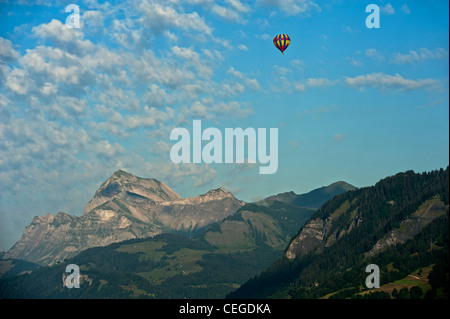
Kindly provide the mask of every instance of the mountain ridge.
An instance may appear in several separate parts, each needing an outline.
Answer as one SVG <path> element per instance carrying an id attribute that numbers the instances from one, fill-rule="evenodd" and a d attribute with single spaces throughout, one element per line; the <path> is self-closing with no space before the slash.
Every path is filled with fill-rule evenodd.
<path id="1" fill-rule="evenodd" d="M 3 259 L 20 259 L 45 265 L 49 265 L 73 256 L 90 247 L 103 246 L 116 242 L 137 238 L 152 237 L 160 233 L 169 232 L 187 233 L 193 235 L 197 234 L 208 225 L 222 220 L 234 214 L 247 203 L 235 198 L 233 194 L 220 187 L 196 196 L 183 198 L 164 183 L 156 179 L 139 177 L 122 170 L 117 170 L 97 189 L 92 199 L 87 203 L 81 216 L 77 216 L 59 212 L 54 217 L 51 213 L 41 216 L 35 216 L 30 224 L 25 229 L 19 240 L 4 254 Z M 316 209 L 327 199 L 338 193 L 354 187 L 344 182 L 338 182 L 301 195 L 295 194 L 294 200 L 287 203 L 296 206 L 304 204 L 299 198 L 311 198 L 312 193 L 320 202 L 309 201 L 308 205 Z M 263 202 L 265 206 L 275 200 L 279 200 L 274 197 Z"/>
<path id="2" fill-rule="evenodd" d="M 151 237 L 163 232 L 178 231 L 195 232 L 213 222 L 217 222 L 237 211 L 244 203 L 222 188 L 212 190 L 207 193 L 184 199 L 162 182 L 154 179 L 148 179 L 135 176 L 122 170 L 117 170 L 99 188 L 92 199 L 87 204 L 81 217 L 59 212 L 54 216 L 50 213 L 43 216 L 35 216 L 30 224 L 26 227 L 20 239 L 4 254 L 3 259 L 22 259 L 27 261 L 36 262 L 42 265 L 48 265 L 72 256 L 87 248 L 98 246 L 104 246 L 112 243 L 135 238 Z"/>
<path id="3" fill-rule="evenodd" d="M 380 265 L 382 284 L 400 279 L 424 266 L 441 276 L 448 256 L 448 169 L 419 174 L 410 171 L 385 178 L 373 186 L 356 189 L 334 196 L 328 191 L 329 200 L 318 209 L 296 206 L 273 198 L 259 203 L 244 203 L 234 213 L 217 222 L 209 224 L 194 239 L 181 234 L 162 233 L 150 238 L 134 238 L 100 247 L 89 248 L 63 262 L 50 267 L 42 267 L 27 275 L 0 279 L 0 298 L 114 298 L 265 298 L 310 298 L 367 296 L 361 288 L 364 284 L 366 264 Z M 76 263 L 82 270 L 82 289 L 68 289 L 61 285 L 61 276 L 64 281 L 64 266 L 69 263 Z M 203 194 L 199 201 L 201 206 L 205 197 L 217 195 L 226 201 L 232 197 L 224 189 L 218 188 Z M 438 286 L 430 281 L 431 289 L 425 293 L 430 296 L 443 294 Z M 59 212 L 52 222 L 70 220 L 70 216 Z M 376 247 L 377 253 L 366 254 Z M 51 219 L 50 215 L 35 220 Z"/>
<path id="4" fill-rule="evenodd" d="M 327 198 L 323 195 L 327 195 L 327 197 L 333 197 L 344 192 L 357 189 L 356 187 L 346 182 L 342 181 L 338 181 L 331 184 L 327 186 L 323 186 L 304 194 L 297 194 L 293 191 L 285 192 L 270 196 L 256 203 L 264 203 L 268 201 L 276 200 L 296 206 L 303 207 L 320 207 L 324 203 L 323 198 Z"/>
<path id="5" fill-rule="evenodd" d="M 236 213 L 206 227 L 198 236 L 191 238 L 175 233 L 163 233 L 150 238 L 132 239 L 100 247 L 89 248 L 61 263 L 46 267 L 42 267 L 27 277 L 19 276 L 0 282 L 0 298 L 101 298 L 106 297 L 113 298 L 221 298 L 251 277 L 256 275 L 283 254 L 284 248 L 297 230 L 315 210 L 311 208 L 303 208 L 277 201 L 261 206 L 251 203 L 244 204 Z M 64 276 L 64 266 L 73 263 L 80 267 L 83 280 L 82 289 L 70 290 L 61 285 L 59 277 Z"/>

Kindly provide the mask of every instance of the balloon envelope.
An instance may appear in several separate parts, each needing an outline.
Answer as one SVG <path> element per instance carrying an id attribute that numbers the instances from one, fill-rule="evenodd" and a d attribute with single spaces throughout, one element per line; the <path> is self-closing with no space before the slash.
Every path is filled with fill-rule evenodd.
<path id="1" fill-rule="evenodd" d="M 287 48 L 289 45 L 291 41 L 289 36 L 286 34 L 279 34 L 275 36 L 273 40 L 274 45 L 284 54 L 284 52 Z"/>

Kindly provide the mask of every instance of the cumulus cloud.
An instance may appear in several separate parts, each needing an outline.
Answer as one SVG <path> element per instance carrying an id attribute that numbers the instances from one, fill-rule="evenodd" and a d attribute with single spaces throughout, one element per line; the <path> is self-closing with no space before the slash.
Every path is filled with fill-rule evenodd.
<path id="1" fill-rule="evenodd" d="M 231 50 L 249 50 L 242 40 L 234 44 L 228 36 L 215 36 L 213 28 L 201 13 L 211 11 L 216 3 L 210 0 L 169 1 L 161 0 L 141 0 L 125 5 L 119 4 L 113 8 L 108 2 L 88 1 L 88 8 L 81 10 L 81 29 L 68 28 L 60 20 L 46 20 L 31 27 L 30 40 L 21 42 L 21 48 L 12 40 L 0 37 L 0 181 L 0 225 L 16 225 L 15 234 L 19 234 L 34 216 L 64 210 L 69 213 L 79 214 L 96 189 L 114 170 L 123 169 L 160 179 L 173 185 L 188 181 L 195 187 L 206 185 L 215 179 L 218 173 L 210 166 L 195 165 L 177 166 L 171 163 L 168 158 L 170 127 L 191 121 L 193 117 L 214 121 L 225 119 L 241 120 L 253 113 L 252 105 L 242 101 L 241 95 L 251 90 L 262 90 L 256 74 L 241 71 L 228 64 L 223 74 L 216 76 L 215 72 L 226 60 Z M 253 11 L 253 5 L 241 0 L 227 0 L 219 4 L 240 18 L 230 22 L 239 22 Z M 25 27 L 16 27 L 12 39 L 17 38 Z M 292 62 L 292 66 L 302 68 L 300 60 Z M 304 1 L 294 1 L 298 6 Z"/>
<path id="2" fill-rule="evenodd" d="M 0 37 L 0 62 L 9 63 L 18 58 L 19 56 L 18 52 L 13 48 L 13 45 L 11 41 L 2 37 Z"/>
<path id="3" fill-rule="evenodd" d="M 205 33 L 209 36 L 212 32 L 212 28 L 208 26 L 203 18 L 195 11 L 187 13 L 181 11 L 177 11 L 174 7 L 166 5 L 167 2 L 163 1 L 157 1 L 143 0 L 139 5 L 138 11 L 143 15 L 138 20 L 141 24 L 156 34 L 160 34 L 164 31 L 173 28 L 180 28 L 184 30 L 192 30 Z"/>
<path id="4" fill-rule="evenodd" d="M 227 20 L 239 23 L 245 23 L 248 21 L 243 18 L 243 14 L 249 12 L 251 8 L 247 4 L 243 4 L 240 0 L 226 0 L 227 6 L 223 6 L 216 4 L 211 7 L 211 12 L 220 17 Z"/>
<path id="5" fill-rule="evenodd" d="M 33 32 L 35 36 L 41 39 L 47 39 L 51 41 L 55 48 L 61 49 L 70 54 L 83 55 L 90 51 L 94 50 L 94 46 L 92 42 L 88 40 L 83 40 L 83 33 L 76 28 L 70 28 L 66 27 L 63 23 L 56 19 L 52 19 L 48 24 L 42 24 L 38 26 L 32 28 L 32 32 Z"/>

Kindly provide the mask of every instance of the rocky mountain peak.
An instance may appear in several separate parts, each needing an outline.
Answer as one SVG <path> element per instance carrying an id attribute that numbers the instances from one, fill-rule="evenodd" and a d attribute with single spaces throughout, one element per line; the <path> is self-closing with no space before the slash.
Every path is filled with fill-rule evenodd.
<path id="1" fill-rule="evenodd" d="M 47 214 L 42 216 L 35 216 L 33 219 L 31 224 L 47 224 L 53 222 L 54 218 L 54 216 L 50 213 Z"/>
<path id="2" fill-rule="evenodd" d="M 121 169 L 120 169 L 116 171 L 112 174 L 111 178 L 112 177 L 123 178 L 127 178 L 127 177 L 131 178 L 135 177 L 135 176 Z"/>
<path id="3" fill-rule="evenodd" d="M 155 179 L 138 177 L 122 170 L 118 170 L 100 186 L 92 200 L 87 204 L 84 210 L 84 215 L 103 204 L 115 198 L 122 199 L 140 200 L 145 200 L 156 203 L 159 202 L 181 200 L 180 196 L 165 184 Z"/>
<path id="4" fill-rule="evenodd" d="M 213 196 L 217 196 L 222 197 L 228 195 L 228 194 L 230 195 L 232 194 L 224 189 L 225 188 L 220 187 L 219 188 L 208 191 L 205 195 Z"/>

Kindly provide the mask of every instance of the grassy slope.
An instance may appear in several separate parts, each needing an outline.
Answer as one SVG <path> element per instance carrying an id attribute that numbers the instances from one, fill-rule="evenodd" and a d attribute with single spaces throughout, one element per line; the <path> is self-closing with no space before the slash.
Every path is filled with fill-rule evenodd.
<path id="1" fill-rule="evenodd" d="M 356 294 L 359 295 L 365 295 L 373 292 L 382 291 L 392 295 L 392 291 L 396 288 L 398 292 L 399 290 L 405 287 L 409 289 L 414 286 L 419 286 L 423 290 L 424 294 L 431 289 L 431 285 L 430 285 L 428 280 L 428 276 L 430 272 L 434 265 L 429 265 L 431 266 L 419 268 L 407 276 L 399 280 L 389 283 L 382 285 L 378 288 L 366 290 Z M 345 289 L 328 294 L 319 299 L 328 299 L 332 296 L 350 288 L 345 288 Z M 419 276 L 419 270 L 422 270 L 421 274 Z M 359 289 L 363 290 L 363 287 L 359 287 Z"/>

